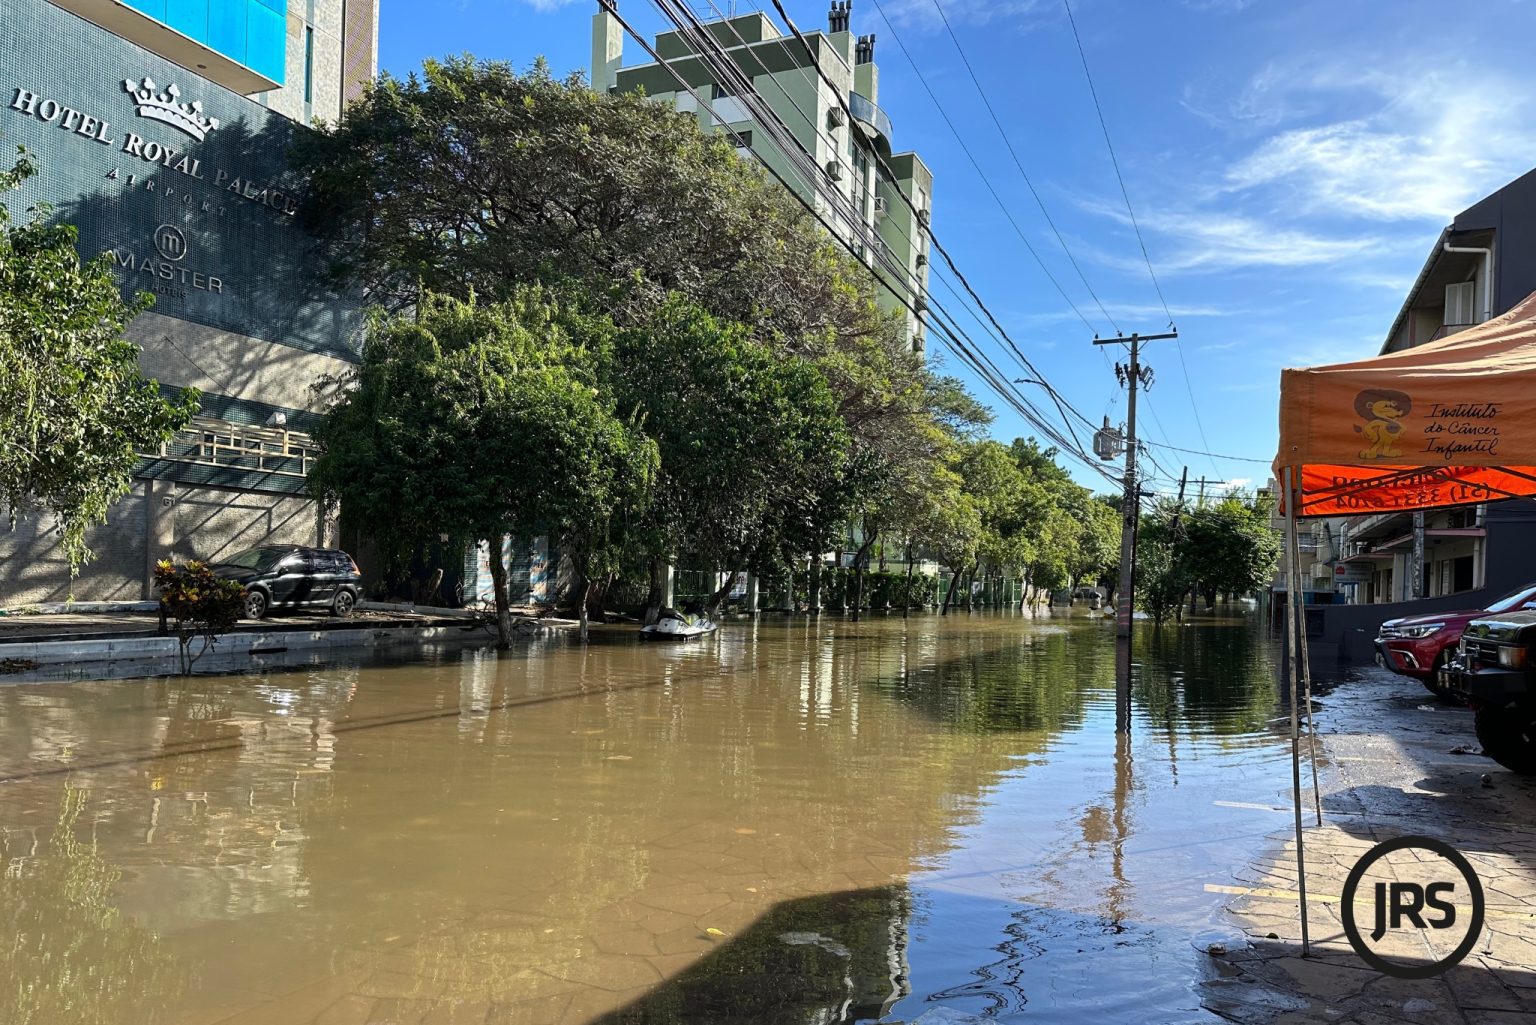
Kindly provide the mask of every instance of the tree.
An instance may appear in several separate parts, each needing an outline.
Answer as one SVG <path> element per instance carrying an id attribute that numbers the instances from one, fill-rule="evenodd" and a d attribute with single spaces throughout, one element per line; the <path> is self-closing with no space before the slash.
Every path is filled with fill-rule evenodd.
<path id="1" fill-rule="evenodd" d="M 1181 608 L 1183 595 L 1189 590 L 1193 580 L 1187 558 L 1187 539 L 1183 529 L 1187 522 L 1169 505 L 1154 507 L 1150 514 L 1144 515 L 1139 529 L 1136 553 L 1136 601 L 1159 625 Z"/>
<path id="2" fill-rule="evenodd" d="M 216 644 L 219 635 L 229 632 L 239 620 L 244 610 L 244 587 L 235 581 L 219 579 L 205 563 L 190 561 L 178 567 L 168 559 L 156 563 L 154 574 L 163 625 L 168 621 L 179 642 L 179 667 L 183 675 L 190 675 L 193 664 Z M 195 655 L 191 651 L 191 644 L 200 638 L 203 643 Z"/>
<path id="3" fill-rule="evenodd" d="M 741 160 L 725 135 L 700 132 L 696 117 L 635 94 L 597 94 L 578 75 L 556 81 L 541 58 L 523 75 L 506 63 L 464 56 L 425 61 L 421 71 L 402 80 L 384 73 L 338 122 L 300 140 L 294 160 L 310 179 L 309 227 L 334 242 L 337 273 L 392 309 L 410 304 L 421 288 L 461 298 L 505 299 L 519 282 L 575 283 L 606 298 L 619 324 L 638 324 L 675 292 L 721 318 L 794 339 L 823 328 L 842 328 L 860 316 L 858 289 L 847 288 L 846 262 L 795 199 L 753 162 Z"/>
<path id="4" fill-rule="evenodd" d="M 940 607 L 940 615 L 946 615 L 954 600 L 959 583 L 967 568 L 973 565 L 982 542 L 983 524 L 976 500 L 966 489 L 962 478 L 951 469 L 943 468 L 936 475 L 933 487 L 921 496 L 925 507 L 917 517 L 914 539 L 919 547 L 930 552 L 952 575 Z"/>
<path id="5" fill-rule="evenodd" d="M 152 303 L 146 294 L 125 303 L 114 278 L 109 255 L 81 263 L 73 226 L 49 223 L 47 207 L 37 207 L 26 223 L 14 224 L 6 207 L 0 203 L 0 498 L 13 528 L 24 509 L 35 502 L 53 516 L 72 575 L 92 556 L 84 537 L 89 526 L 104 521 L 111 506 L 131 489 L 132 471 L 142 453 L 158 448 L 188 423 L 199 407 L 197 392 L 188 389 L 172 400 L 161 396 L 157 383 L 139 373 L 137 347 L 121 337 L 126 323 Z M 24 152 L 12 171 L 0 174 L 0 191 L 14 188 L 35 171 Z"/>
<path id="6" fill-rule="evenodd" d="M 727 572 L 727 583 L 707 602 L 712 612 L 729 592 L 731 575 L 744 568 L 762 573 L 787 567 L 796 554 L 824 549 L 829 527 L 847 513 L 842 471 L 848 452 L 848 432 L 821 371 L 810 360 L 778 353 L 753 339 L 745 325 L 720 321 L 680 297 L 672 297 L 646 325 L 619 332 L 609 370 L 617 408 L 642 425 L 659 452 L 660 470 L 655 499 L 643 520 L 639 536 L 650 557 L 688 556 Z"/>
<path id="7" fill-rule="evenodd" d="M 1190 577 L 1192 587 L 1198 586 L 1205 596 L 1207 608 L 1214 606 L 1218 594 L 1246 594 L 1266 584 L 1272 577 L 1279 560 L 1280 543 L 1278 535 L 1269 525 L 1267 513 L 1256 500 L 1246 500 L 1238 494 L 1229 494 L 1213 505 L 1192 510 L 1184 517 L 1184 538 L 1179 555 Z"/>
<path id="8" fill-rule="evenodd" d="M 324 449 L 311 478 L 311 488 L 329 503 L 340 502 L 353 521 L 397 556 L 444 533 L 458 542 L 488 542 L 501 646 L 511 641 L 510 599 L 500 539 L 548 534 L 563 542 L 585 591 L 595 570 L 606 566 L 624 524 L 645 509 L 656 474 L 656 447 L 630 421 L 620 418 L 596 376 L 614 336 L 611 322 L 580 312 L 579 303 L 536 286 L 524 286 L 502 303 L 484 304 L 428 294 L 414 316 L 373 317 L 356 386 L 328 414 L 315 434 Z"/>

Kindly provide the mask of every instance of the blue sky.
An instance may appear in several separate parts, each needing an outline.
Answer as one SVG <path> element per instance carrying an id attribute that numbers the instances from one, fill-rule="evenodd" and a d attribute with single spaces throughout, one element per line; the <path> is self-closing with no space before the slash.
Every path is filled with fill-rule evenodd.
<path id="1" fill-rule="evenodd" d="M 1186 462 L 1193 477 L 1263 483 L 1264 464 L 1155 448 L 1157 442 L 1268 461 L 1275 451 L 1279 369 L 1374 354 L 1437 235 L 1453 214 L 1536 164 L 1536 117 L 1527 45 L 1536 29 L 1536 3 L 1503 0 L 1453 6 L 1426 0 L 1076 0 L 1073 9 L 1132 203 L 1182 340 L 1146 348 L 1157 376 L 1140 420 L 1157 462 L 1175 477 Z M 1090 338 L 1113 331 L 1047 225 L 983 105 L 931 0 L 854 0 L 853 31 L 876 36 L 882 106 L 893 119 L 897 150 L 916 149 L 935 172 L 934 229 L 978 291 L 1040 370 L 1089 418 L 1124 419 L 1124 397 Z M 1038 194 L 1110 318 L 1123 330 L 1162 331 L 1167 322 L 1126 214 L 1061 0 L 939 0 Z M 525 65 L 542 53 L 557 73 L 587 67 L 594 0 L 457 0 L 428 4 L 385 3 L 381 16 L 381 68 L 403 74 L 427 56 L 466 51 Z M 1091 329 L 1050 282 L 1006 219 L 903 56 L 900 38 L 1015 220 Z M 825 28 L 827 2 L 792 0 L 784 4 L 803 29 Z M 661 20 L 649 3 L 620 0 L 624 16 L 654 35 Z M 1030 430 L 1001 409 L 993 433 L 1004 440 Z M 625 63 L 647 59 L 631 41 Z M 933 284 L 936 298 L 954 307 L 942 285 Z M 1104 482 L 1073 466 L 1085 484 Z"/>

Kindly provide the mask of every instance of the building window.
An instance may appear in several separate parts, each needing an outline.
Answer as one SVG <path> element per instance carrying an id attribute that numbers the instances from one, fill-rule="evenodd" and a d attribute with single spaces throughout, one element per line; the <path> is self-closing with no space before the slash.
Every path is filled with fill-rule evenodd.
<path id="1" fill-rule="evenodd" d="M 733 96 L 734 94 L 729 88 L 716 83 L 711 83 L 711 100 L 717 100 Z"/>
<path id="2" fill-rule="evenodd" d="M 753 142 L 753 134 L 751 130 L 733 130 L 727 129 L 727 133 L 733 145 L 742 150 L 750 150 Z"/>
<path id="3" fill-rule="evenodd" d="M 313 67 L 314 31 L 312 27 L 306 26 L 305 33 L 304 68 L 304 102 L 311 105 L 313 101 Z"/>

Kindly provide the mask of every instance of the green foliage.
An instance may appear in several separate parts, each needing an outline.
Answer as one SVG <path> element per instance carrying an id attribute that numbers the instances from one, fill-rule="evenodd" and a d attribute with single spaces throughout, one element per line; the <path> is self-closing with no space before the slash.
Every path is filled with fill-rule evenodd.
<path id="1" fill-rule="evenodd" d="M 1193 592 L 1203 593 L 1209 608 L 1221 593 L 1244 595 L 1262 587 L 1271 579 L 1279 560 L 1280 542 L 1277 533 L 1270 528 L 1267 511 L 1258 501 L 1233 493 L 1212 504 L 1181 512 L 1167 502 L 1143 516 L 1138 547 L 1137 602 L 1160 622 L 1181 608 L 1183 597 Z"/>
<path id="2" fill-rule="evenodd" d="M 849 446 L 848 431 L 821 371 L 809 360 L 776 352 L 752 339 L 744 325 L 722 322 L 676 296 L 642 327 L 619 332 L 609 370 L 618 408 L 641 424 L 660 454 L 660 472 L 656 498 L 644 519 L 644 540 L 652 554 L 682 556 L 688 561 L 732 571 L 746 568 L 768 573 L 788 565 L 795 555 L 825 546 L 829 527 L 842 515 L 841 476 Z"/>
<path id="3" fill-rule="evenodd" d="M 121 337 L 126 323 L 151 304 L 144 294 L 124 303 L 114 278 L 109 255 L 81 263 L 72 226 L 49 223 L 47 209 L 37 208 L 26 223 L 14 224 L 6 207 L 0 203 L 0 498 L 13 528 L 24 509 L 35 504 L 53 515 L 72 574 L 92 555 L 84 540 L 88 526 L 103 521 L 110 507 L 131 489 L 131 474 L 140 454 L 157 448 L 188 423 L 198 408 L 197 394 L 189 389 L 174 400 L 163 399 L 156 383 L 139 374 L 136 346 Z M 35 171 L 23 153 L 12 171 L 0 174 L 0 190 L 12 189 Z"/>
<path id="4" fill-rule="evenodd" d="M 218 636 L 231 630 L 243 615 L 245 589 L 237 582 L 221 579 L 204 563 L 192 560 L 178 567 L 167 559 L 156 563 L 154 575 L 161 611 L 178 638 L 181 673 L 190 673 L 193 663 L 215 645 Z M 200 638 L 203 643 L 195 655 L 191 653 L 191 643 Z"/>
<path id="5" fill-rule="evenodd" d="M 335 241 L 338 272 L 393 309 L 414 301 L 419 290 L 501 301 L 521 282 L 576 283 L 608 301 L 619 323 L 637 323 L 676 292 L 720 317 L 793 338 L 842 322 L 858 301 L 843 280 L 847 263 L 794 199 L 755 164 L 740 159 L 725 136 L 701 132 L 696 118 L 636 94 L 598 95 L 577 76 L 557 81 L 541 60 L 522 75 L 507 63 L 466 56 L 429 61 L 403 81 L 385 73 L 337 124 L 301 141 L 295 159 L 311 178 L 311 226 Z"/>
<path id="6" fill-rule="evenodd" d="M 1216 594 L 1246 594 L 1267 584 L 1272 578 L 1279 560 L 1280 537 L 1269 525 L 1267 513 L 1256 501 L 1232 493 L 1212 505 L 1191 510 L 1184 519 L 1184 542 L 1180 554 L 1188 573 L 1206 595 L 1208 605 L 1214 603 Z"/>
<path id="7" fill-rule="evenodd" d="M 1170 517 L 1162 516 L 1145 521 L 1141 527 L 1136 550 L 1136 604 L 1150 615 L 1156 623 L 1161 624 L 1180 610 L 1184 597 L 1192 583 L 1184 558 L 1179 533 Z"/>
<path id="8" fill-rule="evenodd" d="M 649 501 L 657 465 L 657 448 L 629 419 L 621 419 L 599 380 L 599 369 L 610 360 L 615 331 L 610 321 L 584 313 L 573 300 L 537 286 L 522 286 L 503 302 L 486 304 L 427 294 L 414 316 L 374 316 L 355 385 L 329 413 L 316 433 L 324 451 L 309 481 L 315 493 L 329 503 L 339 502 L 352 522 L 398 557 L 442 534 L 463 542 L 490 541 L 499 622 L 504 644 L 511 629 L 500 537 L 550 535 L 572 556 L 583 576 L 605 571 L 616 559 L 623 531 Z"/>
<path id="9" fill-rule="evenodd" d="M 66 780 L 60 792 L 60 809 L 52 829 L 0 830 L 0 855 L 8 869 L 0 878 L 0 925 L 8 940 L 0 946 L 0 975 L 9 983 L 0 994 L 0 1019 L 11 1025 L 54 1025 L 58 1023 L 165 1022 L 188 989 L 193 977 L 153 932 L 122 912 L 116 902 L 121 870 L 105 858 L 93 839 L 95 824 L 110 805 L 88 809 L 89 792 Z"/>

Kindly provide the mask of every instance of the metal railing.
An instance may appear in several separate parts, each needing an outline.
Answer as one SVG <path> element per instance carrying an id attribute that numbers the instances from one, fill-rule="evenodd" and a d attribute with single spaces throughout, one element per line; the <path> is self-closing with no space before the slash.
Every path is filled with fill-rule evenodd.
<path id="1" fill-rule="evenodd" d="M 892 124 L 887 114 L 871 100 L 856 92 L 850 92 L 848 96 L 848 105 L 853 117 L 872 126 L 889 141 L 893 136 Z"/>
<path id="2" fill-rule="evenodd" d="M 213 417 L 197 416 L 187 428 L 179 432 L 155 454 L 160 459 L 189 464 L 213 466 L 272 474 L 301 479 L 307 476 L 320 452 L 311 435 L 283 428 L 238 424 Z"/>

